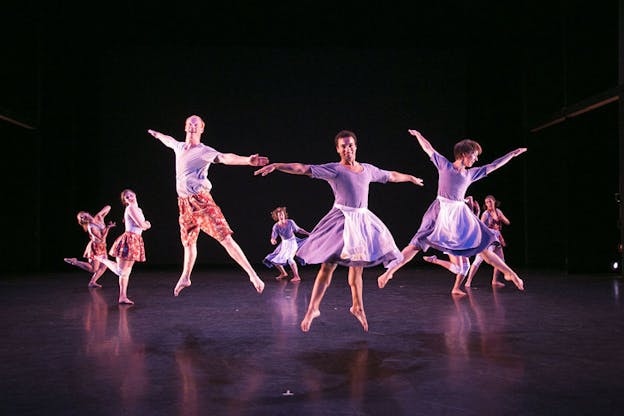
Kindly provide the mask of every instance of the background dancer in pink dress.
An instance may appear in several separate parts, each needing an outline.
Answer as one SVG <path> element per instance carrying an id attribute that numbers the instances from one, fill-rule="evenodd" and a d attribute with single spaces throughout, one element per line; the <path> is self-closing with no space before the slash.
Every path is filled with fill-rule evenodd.
<path id="1" fill-rule="evenodd" d="M 106 270 L 106 265 L 102 264 L 95 256 L 106 255 L 106 239 L 110 228 L 116 226 L 115 222 L 110 222 L 106 225 L 104 219 L 111 209 L 110 205 L 106 205 L 94 216 L 85 211 L 80 211 L 77 215 L 78 224 L 88 233 L 90 240 L 85 249 L 83 256 L 88 262 L 78 260 L 75 258 L 64 258 L 65 262 L 80 268 L 93 274 L 88 284 L 88 288 L 100 288 L 102 287 L 97 281 Z"/>
<path id="2" fill-rule="evenodd" d="M 494 196 L 488 195 L 485 199 L 485 204 L 484 211 L 481 217 L 481 221 L 485 223 L 493 232 L 496 235 L 498 244 L 494 244 L 489 247 L 489 250 L 492 251 L 503 260 L 505 260 L 503 248 L 507 245 L 501 233 L 502 225 L 509 225 L 510 221 L 498 207 L 501 203 L 496 200 Z M 483 260 L 482 256 L 478 254 L 475 258 L 470 268 L 465 285 L 465 287 L 471 287 L 473 279 L 477 271 Z M 506 285 L 497 279 L 497 275 L 501 273 L 496 267 L 493 271 L 491 283 L 493 287 L 503 287 Z"/>
<path id="3" fill-rule="evenodd" d="M 314 284 L 308 309 L 300 325 L 303 332 L 309 331 L 312 321 L 320 315 L 320 304 L 326 290 L 330 284 L 337 265 L 349 267 L 348 278 L 352 296 L 352 305 L 350 310 L 367 332 L 368 326 L 362 298 L 362 275 L 364 267 L 370 267 L 383 263 L 387 268 L 401 260 L 402 256 L 385 224 L 368 209 L 369 183 L 374 182 L 410 182 L 422 187 L 422 179 L 398 172 L 382 170 L 370 164 L 356 162 L 357 138 L 353 132 L 344 130 L 338 133 L 335 138 L 336 150 L 340 157 L 340 162 L 317 165 L 310 165 L 298 163 L 272 163 L 256 171 L 255 174 L 264 176 L 276 170 L 291 174 L 304 175 L 327 181 L 331 186 L 335 200 L 333 208 L 322 218 L 299 249 L 296 256 L 306 264 L 322 264 Z"/>

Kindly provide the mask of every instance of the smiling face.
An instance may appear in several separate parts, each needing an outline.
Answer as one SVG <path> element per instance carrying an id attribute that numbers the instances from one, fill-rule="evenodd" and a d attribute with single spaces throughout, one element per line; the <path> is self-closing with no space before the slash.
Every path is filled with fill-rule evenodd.
<path id="1" fill-rule="evenodd" d="M 131 204 L 136 203 L 136 194 L 131 190 L 127 189 L 121 192 L 121 199 L 123 206 L 127 206 Z"/>
<path id="2" fill-rule="evenodd" d="M 352 164 L 356 161 L 356 156 L 357 146 L 354 137 L 350 136 L 346 137 L 342 137 L 337 139 L 336 148 L 337 153 L 339 154 L 341 159 L 341 163 L 346 164 Z"/>

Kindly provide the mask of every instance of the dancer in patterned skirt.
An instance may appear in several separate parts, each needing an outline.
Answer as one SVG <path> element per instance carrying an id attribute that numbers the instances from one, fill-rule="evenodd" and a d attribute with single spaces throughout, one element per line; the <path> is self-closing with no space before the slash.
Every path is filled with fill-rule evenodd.
<path id="1" fill-rule="evenodd" d="M 121 192 L 121 202 L 125 207 L 124 216 L 125 232 L 115 240 L 109 252 L 110 255 L 116 258 L 116 262 L 112 261 L 105 256 L 97 256 L 98 260 L 105 264 L 112 271 L 119 276 L 119 298 L 118 302 L 121 304 L 134 304 L 134 302 L 127 297 L 127 289 L 131 272 L 135 262 L 145 262 L 146 260 L 144 245 L 142 234 L 143 231 L 151 228 L 150 222 L 145 219 L 142 209 L 139 206 L 136 198 L 136 194 L 130 189 L 126 189 Z"/>
<path id="2" fill-rule="evenodd" d="M 231 153 L 221 153 L 214 149 L 201 143 L 201 137 L 204 131 L 205 123 L 200 117 L 194 115 L 187 118 L 185 123 L 186 141 L 180 141 L 154 130 L 147 130 L 151 135 L 173 150 L 175 154 L 176 178 L 176 189 L 178 196 L 180 235 L 184 251 L 184 261 L 183 270 L 173 292 L 175 297 L 185 288 L 191 286 L 191 273 L 197 257 L 197 240 L 200 230 L 217 240 L 234 260 L 244 269 L 257 292 L 262 293 L 265 285 L 254 270 L 240 247 L 232 237 L 233 232 L 218 206 L 211 196 L 212 183 L 207 179 L 207 173 L 211 164 L 265 166 L 268 162 L 268 158 L 259 155 L 241 156 Z"/>

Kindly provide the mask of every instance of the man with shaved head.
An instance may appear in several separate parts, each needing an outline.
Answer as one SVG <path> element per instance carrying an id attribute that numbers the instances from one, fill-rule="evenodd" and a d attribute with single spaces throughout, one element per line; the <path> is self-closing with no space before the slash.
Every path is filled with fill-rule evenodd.
<path id="1" fill-rule="evenodd" d="M 176 178 L 176 189 L 178 197 L 180 231 L 181 241 L 184 248 L 184 261 L 182 273 L 174 289 L 174 296 L 178 296 L 183 289 L 191 285 L 190 276 L 197 257 L 197 238 L 201 230 L 221 243 L 228 253 L 247 273 L 251 282 L 258 293 L 262 293 L 265 285 L 254 270 L 240 247 L 232 237 L 233 232 L 211 195 L 212 184 L 207 178 L 207 173 L 211 164 L 218 163 L 234 165 L 265 166 L 268 162 L 268 158 L 255 154 L 243 157 L 233 153 L 222 153 L 200 142 L 206 124 L 199 116 L 193 115 L 185 120 L 186 141 L 180 141 L 154 130 L 148 130 L 149 133 L 175 152 Z"/>

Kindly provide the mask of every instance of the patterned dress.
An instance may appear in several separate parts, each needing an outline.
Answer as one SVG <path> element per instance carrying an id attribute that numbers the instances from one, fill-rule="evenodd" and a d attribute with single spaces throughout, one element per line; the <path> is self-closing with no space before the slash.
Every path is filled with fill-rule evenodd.
<path id="1" fill-rule="evenodd" d="M 104 224 L 90 223 L 87 229 L 90 239 L 89 243 L 87 245 L 83 254 L 83 257 L 89 259 L 93 259 L 97 256 L 106 255 L 106 243 L 105 238 L 101 238 L 96 236 L 93 230 L 95 228 L 99 230 L 99 234 L 102 235 L 106 229 L 106 227 Z"/>
<path id="2" fill-rule="evenodd" d="M 142 234 L 143 228 L 132 219 L 129 213 L 130 207 L 127 206 L 124 213 L 125 232 L 115 240 L 109 252 L 110 255 L 116 258 L 141 262 L 145 262 L 146 260 L 144 245 Z M 135 210 L 139 215 L 141 220 L 145 221 L 142 210 L 135 206 Z"/>

